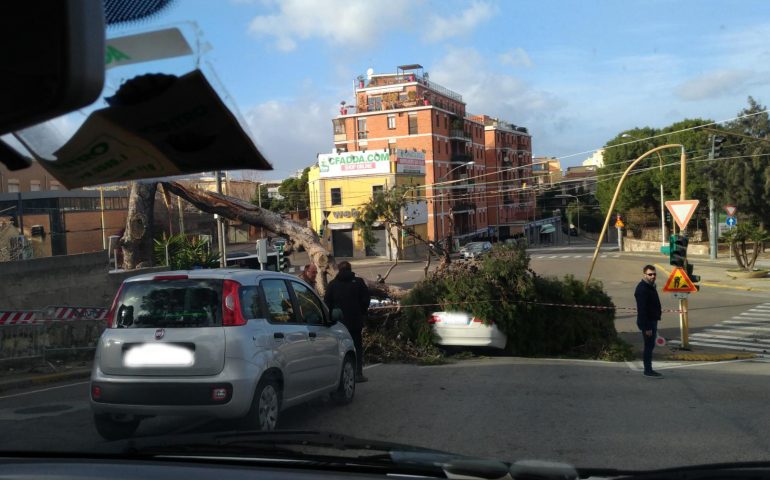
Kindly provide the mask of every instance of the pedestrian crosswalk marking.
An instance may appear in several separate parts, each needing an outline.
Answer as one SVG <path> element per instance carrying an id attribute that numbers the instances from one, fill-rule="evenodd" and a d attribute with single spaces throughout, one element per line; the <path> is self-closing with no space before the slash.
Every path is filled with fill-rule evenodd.
<path id="1" fill-rule="evenodd" d="M 594 255 L 534 255 L 530 258 L 535 259 L 592 259 Z M 617 254 L 607 255 L 609 254 L 601 254 L 598 258 L 621 258 L 621 255 Z"/>
<path id="2" fill-rule="evenodd" d="M 763 354 L 770 354 L 770 302 L 753 306 L 749 309 L 704 330 L 690 335 L 691 340 L 689 343 L 695 346 L 744 351 Z"/>

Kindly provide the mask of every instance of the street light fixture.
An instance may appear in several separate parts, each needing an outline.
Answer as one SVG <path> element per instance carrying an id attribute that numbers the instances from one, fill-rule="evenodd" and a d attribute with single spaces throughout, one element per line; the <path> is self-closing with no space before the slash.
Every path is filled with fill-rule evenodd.
<path id="1" fill-rule="evenodd" d="M 659 159 L 659 167 L 661 174 L 661 179 L 659 184 L 660 190 L 660 200 L 661 222 L 661 246 L 667 245 L 666 239 L 665 228 L 665 212 L 664 191 L 662 181 L 662 158 L 660 152 L 656 152 Z M 621 138 L 628 138 L 638 140 L 643 140 L 627 133 L 621 134 Z"/>

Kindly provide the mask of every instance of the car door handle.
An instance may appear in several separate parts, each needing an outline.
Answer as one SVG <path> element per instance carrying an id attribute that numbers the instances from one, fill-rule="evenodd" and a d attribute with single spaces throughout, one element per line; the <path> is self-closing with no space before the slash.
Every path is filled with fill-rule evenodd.
<path id="1" fill-rule="evenodd" d="M 275 333 L 274 334 L 274 338 L 277 339 L 284 339 L 284 334 L 281 332 L 277 332 Z"/>
<path id="2" fill-rule="evenodd" d="M 315 332 L 309 332 L 309 336 L 311 339 L 315 339 L 317 337 L 317 333 Z"/>

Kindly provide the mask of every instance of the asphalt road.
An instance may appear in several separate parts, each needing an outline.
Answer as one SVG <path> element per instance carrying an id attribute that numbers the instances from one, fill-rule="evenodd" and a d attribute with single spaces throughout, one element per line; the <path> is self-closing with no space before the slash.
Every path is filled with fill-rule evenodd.
<path id="1" fill-rule="evenodd" d="M 770 456 L 770 416 L 766 415 L 770 366 L 760 360 L 699 364 L 661 364 L 656 367 L 666 375 L 662 381 L 643 377 L 637 364 L 560 360 L 507 358 L 485 358 L 441 366 L 375 365 L 366 370 L 371 382 L 360 384 L 352 405 L 340 407 L 321 400 L 284 412 L 280 428 L 326 430 L 362 437 L 412 444 L 476 456 L 503 459 L 545 459 L 568 462 L 580 466 L 631 468 L 651 468 L 712 462 L 762 460 Z M 88 385 L 80 383 L 39 391 L 18 392 L 0 397 L 0 450 L 87 450 L 104 446 L 92 426 L 87 403 Z M 225 430 L 233 425 L 214 421 L 171 418 L 146 420 L 136 434 L 142 436 Z"/>

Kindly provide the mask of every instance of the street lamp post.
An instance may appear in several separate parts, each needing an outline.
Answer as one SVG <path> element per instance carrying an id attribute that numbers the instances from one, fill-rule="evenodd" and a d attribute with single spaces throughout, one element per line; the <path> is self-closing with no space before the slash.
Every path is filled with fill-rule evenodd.
<path id="1" fill-rule="evenodd" d="M 577 226 L 576 230 L 579 235 L 580 221 L 580 206 L 579 197 L 575 195 L 565 194 L 555 195 L 555 198 L 575 198 L 577 205 Z M 568 244 L 571 244 L 571 238 L 570 240 L 571 234 L 570 228 L 568 225 Z"/>
<path id="2" fill-rule="evenodd" d="M 665 228 L 665 209 L 664 194 L 664 190 L 662 182 L 662 158 L 659 152 L 656 152 L 657 156 L 659 160 L 659 170 L 661 175 L 661 179 L 659 183 L 660 193 L 660 204 L 661 226 L 661 246 L 665 246 L 667 244 L 666 239 Z M 627 133 L 621 134 L 621 138 L 629 138 L 637 140 L 642 140 Z"/>

